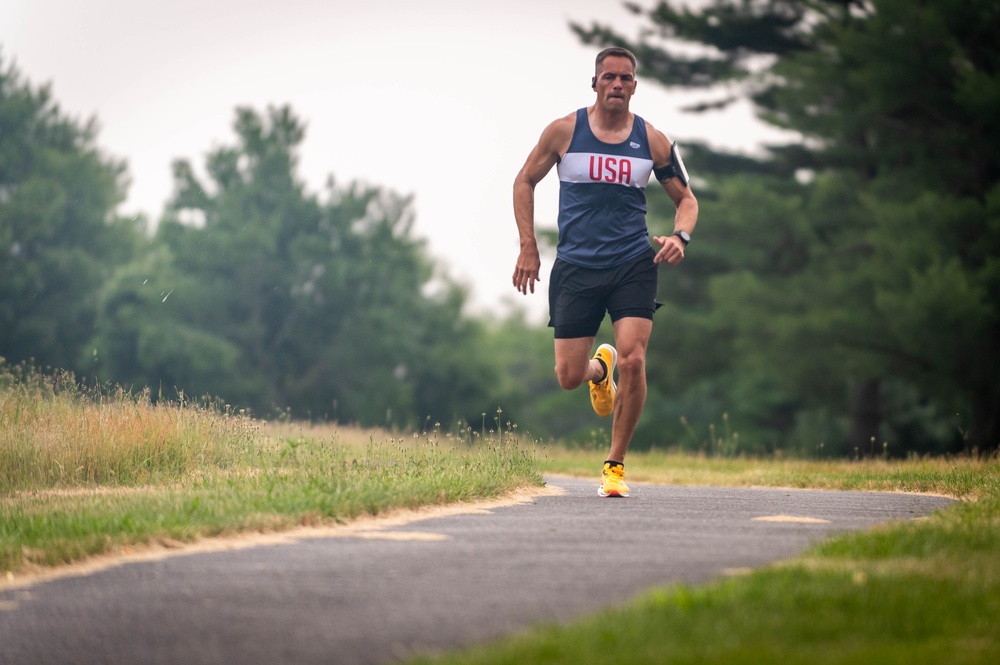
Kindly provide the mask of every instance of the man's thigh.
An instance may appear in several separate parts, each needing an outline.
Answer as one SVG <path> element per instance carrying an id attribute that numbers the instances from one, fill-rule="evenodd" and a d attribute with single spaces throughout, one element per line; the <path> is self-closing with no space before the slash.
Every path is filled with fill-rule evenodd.
<path id="1" fill-rule="evenodd" d="M 614 322 L 613 326 L 615 338 L 615 346 L 620 356 L 628 357 L 635 353 L 640 353 L 645 356 L 652 329 L 652 320 L 642 317 L 625 317 Z"/>
<path id="2" fill-rule="evenodd" d="M 587 376 L 595 337 L 584 337 L 582 338 L 555 338 L 555 370 L 562 383 L 570 385 L 579 385 Z"/>

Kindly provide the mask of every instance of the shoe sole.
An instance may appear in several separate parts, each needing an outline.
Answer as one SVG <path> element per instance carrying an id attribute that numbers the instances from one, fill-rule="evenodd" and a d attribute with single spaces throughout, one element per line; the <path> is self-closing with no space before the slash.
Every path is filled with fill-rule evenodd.
<path id="1" fill-rule="evenodd" d="M 598 487 L 598 492 L 599 496 L 605 498 L 611 497 L 628 498 L 629 494 L 627 491 L 623 493 L 616 491 L 612 491 L 608 493 L 605 493 L 602 487 Z"/>

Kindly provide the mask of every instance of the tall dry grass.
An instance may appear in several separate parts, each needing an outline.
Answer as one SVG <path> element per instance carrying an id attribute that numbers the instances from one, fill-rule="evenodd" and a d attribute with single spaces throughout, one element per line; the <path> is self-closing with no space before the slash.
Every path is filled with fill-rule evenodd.
<path id="1" fill-rule="evenodd" d="M 100 485 L 132 485 L 171 480 L 202 466 L 225 467 L 245 457 L 255 437 L 256 424 L 247 417 L 188 402 L 182 397 L 176 401 L 152 400 L 148 390 L 134 395 L 120 388 L 82 387 L 68 371 L 46 374 L 26 365 L 10 366 L 0 358 L 0 493 L 43 488 Z"/>
<path id="2" fill-rule="evenodd" d="M 534 449 L 522 445 L 511 429 L 500 428 L 498 413 L 496 430 L 452 434 L 435 429 L 410 435 L 332 426 L 316 427 L 294 423 L 268 425 L 219 405 L 152 399 L 148 392 L 133 394 L 117 388 L 81 387 L 70 373 L 45 374 L 24 366 L 12 367 L 0 361 L 0 570 L 12 575 L 36 568 L 74 562 L 87 557 L 156 542 L 181 542 L 241 532 L 279 530 L 304 525 L 331 524 L 395 509 L 489 498 L 541 481 Z"/>

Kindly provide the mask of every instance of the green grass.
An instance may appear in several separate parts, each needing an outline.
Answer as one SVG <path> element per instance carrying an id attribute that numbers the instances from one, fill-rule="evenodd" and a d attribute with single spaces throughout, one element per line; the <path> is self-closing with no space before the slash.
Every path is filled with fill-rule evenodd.
<path id="1" fill-rule="evenodd" d="M 757 664 L 762 663 L 902 663 L 997 663 L 996 611 L 995 586 L 982 591 L 965 584 L 955 588 L 951 580 L 906 573 L 872 575 L 854 570 L 819 570 L 788 566 L 779 572 L 766 571 L 701 587 L 672 587 L 650 592 L 623 609 L 608 612 L 568 628 L 544 627 L 497 644 L 438 659 L 415 659 L 420 663 L 693 663 Z"/>
<path id="2" fill-rule="evenodd" d="M 151 401 L 149 395 L 80 388 L 70 375 L 45 376 L 26 368 L 12 368 L 0 363 L 0 570 L 15 575 L 149 544 L 168 544 L 237 533 L 283 530 L 299 526 L 341 523 L 363 515 L 378 515 L 395 509 L 491 498 L 541 481 L 533 448 L 522 445 L 512 428 L 501 426 L 498 413 L 493 431 L 445 433 L 437 427 L 423 434 L 403 436 L 354 429 L 314 428 L 303 425 L 268 425 L 231 411 L 187 402 Z"/>
<path id="3" fill-rule="evenodd" d="M 68 375 L 47 376 L 0 363 L 0 569 L 19 574 L 150 544 L 335 523 L 406 507 L 487 498 L 540 481 L 542 471 L 596 477 L 602 452 L 549 447 L 543 460 L 496 416 L 493 431 L 443 433 L 440 427 L 416 435 L 260 422 L 231 411 L 179 400 L 166 402 L 113 390 L 84 390 Z M 765 486 L 939 493 L 963 499 L 960 504 L 926 518 L 832 538 L 797 557 L 751 573 L 696 586 L 680 584 L 650 591 L 621 606 L 571 626 L 546 626 L 466 652 L 416 659 L 416 663 L 840 663 L 996 663 L 1000 654 L 1000 460 L 974 458 L 838 461 L 690 456 L 654 451 L 628 455 L 629 481 L 697 485 Z"/>
<path id="4" fill-rule="evenodd" d="M 777 457 L 766 459 L 694 455 L 655 450 L 629 453 L 626 465 L 629 481 L 677 485 L 722 486 L 756 486 L 871 491 L 896 491 L 940 494 L 963 499 L 974 499 L 995 493 L 1000 464 L 997 458 L 979 459 L 970 456 L 894 459 L 870 458 L 859 461 L 843 460 L 808 460 Z M 602 460 L 601 451 L 554 447 L 548 451 L 545 470 L 551 473 L 597 477 Z"/>
<path id="5" fill-rule="evenodd" d="M 569 626 L 542 626 L 511 638 L 458 653 L 413 659 L 412 663 L 464 665 L 550 663 L 581 665 L 607 663 L 748 664 L 765 663 L 842 664 L 1000 663 L 1000 460 L 995 456 L 989 459 L 914 459 L 899 461 L 819 462 L 692 457 L 653 452 L 629 454 L 629 479 L 664 480 L 686 484 L 926 491 L 966 498 L 963 502 L 926 518 L 886 525 L 870 531 L 839 536 L 815 546 L 801 556 L 750 573 L 695 586 L 679 584 L 644 593 L 626 605 Z M 594 476 L 594 454 L 558 449 L 551 451 L 547 471 Z"/>

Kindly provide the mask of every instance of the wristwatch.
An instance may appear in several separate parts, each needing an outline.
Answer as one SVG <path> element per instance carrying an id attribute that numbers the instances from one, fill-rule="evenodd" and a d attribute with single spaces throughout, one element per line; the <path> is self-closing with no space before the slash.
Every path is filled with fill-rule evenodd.
<path id="1" fill-rule="evenodd" d="M 685 247 L 687 246 L 691 239 L 690 234 L 683 230 L 679 230 L 671 234 L 680 238 Z"/>

